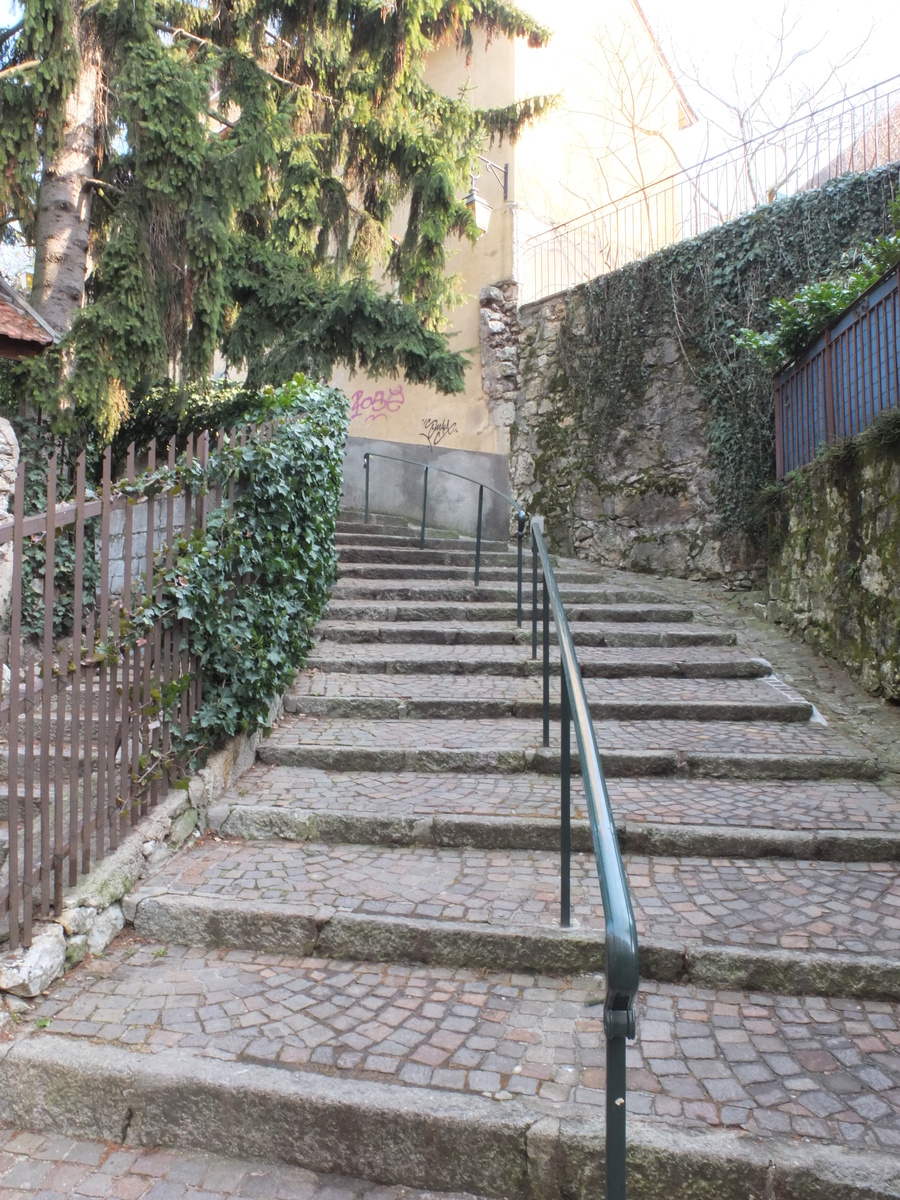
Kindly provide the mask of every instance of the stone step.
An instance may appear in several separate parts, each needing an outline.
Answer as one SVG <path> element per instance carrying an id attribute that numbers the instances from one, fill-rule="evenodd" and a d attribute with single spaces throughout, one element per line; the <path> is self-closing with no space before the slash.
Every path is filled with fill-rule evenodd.
<path id="1" fill-rule="evenodd" d="M 382 719 L 515 717 L 534 720 L 541 718 L 543 686 L 541 677 L 419 675 L 415 677 L 364 673 L 306 672 L 300 675 L 284 699 L 286 712 L 315 716 Z M 649 678 L 636 681 L 589 679 L 584 683 L 593 719 L 668 719 L 801 722 L 810 720 L 814 708 L 797 694 L 766 680 L 729 681 L 670 679 Z M 558 687 L 552 688 L 551 717 L 559 719 Z"/>
<path id="2" fill-rule="evenodd" d="M 402 533 L 373 533 L 357 525 L 353 530 L 337 529 L 335 542 L 338 547 L 347 546 L 381 548 L 420 549 L 420 532 L 408 529 Z M 477 544 L 474 537 L 429 537 L 426 530 L 425 550 L 465 550 L 474 554 Z M 516 543 L 506 540 L 482 538 L 482 552 L 489 551 L 508 553 L 512 552 L 517 553 Z"/>
<path id="3" fill-rule="evenodd" d="M 531 676 L 542 674 L 542 662 L 531 658 L 530 651 L 518 646 L 451 645 L 441 647 L 438 656 L 429 644 L 335 643 L 324 638 L 310 653 L 306 664 L 310 670 L 408 675 L 418 674 Z M 642 678 L 646 677 L 721 678 L 730 679 L 763 677 L 771 674 L 771 665 L 762 658 L 752 658 L 730 647 L 607 647 L 579 647 L 578 657 L 582 678 Z M 551 671 L 558 677 L 559 663 L 556 647 L 551 647 Z"/>
<path id="4" fill-rule="evenodd" d="M 415 545 L 405 548 L 373 545 L 343 544 L 337 545 L 339 564 L 404 565 L 438 565 L 448 567 L 474 568 L 475 545 L 457 543 L 455 549 L 430 548 L 427 544 L 424 550 Z M 516 569 L 517 555 L 505 545 L 502 551 L 482 550 L 481 561 L 485 568 L 506 567 Z"/>
<path id="5" fill-rule="evenodd" d="M 560 780 L 533 772 L 504 775 L 348 771 L 295 768 L 257 763 L 221 798 L 215 821 L 234 820 L 233 836 L 249 836 L 244 830 L 254 826 L 256 838 L 269 822 L 270 835 L 340 841 L 364 841 L 353 833 L 364 825 L 378 832 L 371 840 L 544 849 L 558 844 Z M 647 776 L 610 778 L 609 791 L 619 835 L 625 847 L 640 853 L 679 853 L 758 857 L 775 855 L 847 861 L 895 859 L 900 827 L 900 800 L 872 782 L 788 780 L 753 781 L 681 779 Z M 587 822 L 581 776 L 572 779 L 572 803 L 575 822 Z"/>
<path id="6" fill-rule="evenodd" d="M 556 851 L 560 843 L 559 819 L 544 818 L 444 816 L 429 818 L 411 816 L 391 818 L 368 812 L 336 812 L 329 808 L 308 808 L 239 803 L 226 800 L 210 809 L 207 822 L 214 833 L 251 840 L 321 841 L 401 846 L 427 846 Z M 679 826 L 637 822 L 616 827 L 621 852 L 657 856 L 681 856 L 809 859 L 832 862 L 900 861 L 900 833 L 864 833 L 835 830 L 799 832 L 761 827 Z M 591 829 L 586 817 L 571 822 L 571 848 L 587 854 L 592 850 Z"/>
<path id="7" fill-rule="evenodd" d="M 409 585 L 416 585 L 422 581 L 436 580 L 445 581 L 449 584 L 471 582 L 474 572 L 474 553 L 467 566 L 444 566 L 437 564 L 404 564 L 340 561 L 338 567 L 338 580 L 365 580 L 402 581 Z M 608 582 L 606 574 L 593 568 L 560 568 L 554 572 L 558 584 L 604 585 Z M 481 568 L 481 580 L 487 583 L 504 583 L 516 585 L 517 573 L 515 566 L 504 567 L 486 565 Z M 530 573 L 526 565 L 523 577 L 526 587 L 530 585 Z"/>
<path id="8" fill-rule="evenodd" d="M 603 971 L 604 921 L 594 854 L 572 853 L 572 929 L 559 928 L 559 854 L 537 851 L 233 841 L 206 838 L 156 872 L 126 902 L 125 911 L 140 936 L 162 941 L 374 961 L 420 961 L 452 968 L 473 967 L 561 974 Z M 895 930 L 900 888 L 900 865 L 893 863 L 837 863 L 782 859 L 661 858 L 627 854 L 625 861 L 640 942 L 642 978 L 701 986 L 769 989 L 790 994 L 836 994 L 877 999 L 895 997 L 900 986 L 900 947 Z"/>
<path id="9" fill-rule="evenodd" d="M 389 622 L 344 621 L 327 618 L 318 623 L 317 630 L 322 639 L 337 643 L 362 643 L 369 642 L 446 645 L 486 645 L 500 647 L 506 645 L 531 645 L 531 628 L 517 629 L 515 625 L 505 622 L 431 622 L 419 621 Z M 733 631 L 695 625 L 684 622 L 671 624 L 649 621 L 580 622 L 570 630 L 576 646 L 668 646 L 733 645 L 737 641 Z M 551 644 L 556 644 L 556 630 L 550 629 Z"/>
<path id="10" fill-rule="evenodd" d="M 398 601 L 363 602 L 358 599 L 344 599 L 338 596 L 329 601 L 328 614 L 331 620 L 351 620 L 355 622 L 374 623 L 490 622 L 510 627 L 517 619 L 516 603 L 498 603 L 481 600 L 467 603 L 450 599 L 444 602 Z M 605 623 L 610 622 L 692 622 L 692 610 L 683 606 L 658 603 L 566 605 L 566 615 L 570 625 L 585 622 Z M 523 618 L 530 625 L 532 621 L 531 592 L 524 597 Z M 537 610 L 538 622 L 543 622 L 540 605 Z"/>
<path id="11" fill-rule="evenodd" d="M 258 750 L 262 763 L 328 769 L 442 772 L 479 771 L 502 774 L 529 771 L 559 773 L 559 727 L 551 724 L 551 747 L 542 748 L 540 724 L 513 719 L 398 719 L 391 722 L 388 745 L 383 721 L 359 719 L 351 725 L 342 719 L 295 717 L 284 720 Z M 817 723 L 784 725 L 767 722 L 646 721 L 633 722 L 599 721 L 593 723 L 606 775 L 678 775 L 692 777 L 746 779 L 864 779 L 878 776 L 877 761 Z M 577 753 L 573 750 L 573 773 L 577 771 Z"/>
<path id="12" fill-rule="evenodd" d="M 480 584 L 476 589 L 473 580 L 456 582 L 435 580 L 413 585 L 406 585 L 395 581 L 363 580 L 344 577 L 337 581 L 332 593 L 333 599 L 342 602 L 354 599 L 371 600 L 386 603 L 391 601 L 438 602 L 462 602 L 473 604 L 502 603 L 507 609 L 516 602 L 516 583 L 501 585 Z M 568 583 L 559 589 L 568 614 L 571 607 L 588 605 L 669 603 L 668 599 L 658 592 L 648 589 Z M 532 593 L 530 575 L 525 575 L 522 601 L 530 606 Z"/>
<path id="13" fill-rule="evenodd" d="M 202 1147 L 182 1146 L 165 1148 L 137 1143 L 129 1145 L 102 1140 L 6 1128 L 0 1131 L 0 1193 L 8 1200 L 61 1200 L 66 1196 L 110 1197 L 116 1200 L 192 1198 L 196 1200 L 246 1200 L 250 1197 L 288 1198 L 308 1200 L 468 1200 L 461 1194 L 382 1186 L 370 1180 L 310 1170 L 274 1159 L 236 1158 L 229 1152 L 214 1154 Z"/>
<path id="14" fill-rule="evenodd" d="M 403 1188 L 456 1189 L 506 1200 L 585 1200 L 603 1193 L 604 1062 L 597 979 L 472 970 L 453 973 L 432 968 L 161 947 L 122 937 L 102 961 L 83 968 L 38 1004 L 2 1060 L 0 1110 L 5 1121 L 66 1136 L 261 1158 L 394 1184 L 371 1193 L 371 1200 L 416 1200 Z M 643 1039 L 629 1050 L 629 1195 L 632 1200 L 696 1200 L 700 1178 L 706 1195 L 746 1200 L 768 1194 L 787 1200 L 832 1196 L 847 1200 L 894 1196 L 899 1101 L 896 1004 L 707 990 L 650 983 L 637 1001 Z M 312 1190 L 278 1191 L 259 1178 L 241 1196 L 319 1197 Z M 161 1200 L 183 1194 L 156 1188 Z"/>

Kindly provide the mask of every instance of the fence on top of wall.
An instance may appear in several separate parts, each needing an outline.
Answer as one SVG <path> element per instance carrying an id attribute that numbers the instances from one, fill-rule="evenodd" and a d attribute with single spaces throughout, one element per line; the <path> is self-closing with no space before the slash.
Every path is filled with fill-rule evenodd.
<path id="1" fill-rule="evenodd" d="M 775 387 L 776 472 L 778 479 L 811 461 L 820 447 L 865 431 L 883 410 L 900 407 L 900 267 L 883 277 L 823 332 L 800 359 L 777 377 Z"/>

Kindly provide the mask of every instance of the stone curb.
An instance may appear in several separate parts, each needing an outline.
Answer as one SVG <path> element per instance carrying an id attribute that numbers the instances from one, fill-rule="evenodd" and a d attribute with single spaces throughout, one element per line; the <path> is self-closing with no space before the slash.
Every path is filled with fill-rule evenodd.
<path id="1" fill-rule="evenodd" d="M 132 896 L 123 909 L 139 936 L 155 941 L 189 945 L 224 945 L 234 949 L 281 954 L 381 962 L 420 962 L 435 966 L 546 973 L 562 975 L 603 973 L 606 948 L 601 930 L 493 926 L 474 922 L 439 921 L 349 913 L 325 907 L 242 901 L 224 897 L 164 893 Z M 815 953 L 794 954 L 784 950 L 677 944 L 645 937 L 640 942 L 641 978 L 710 988 L 892 1000 L 900 990 L 900 961 L 877 956 Z"/>
<path id="2" fill-rule="evenodd" d="M 206 826 L 206 811 L 254 762 L 262 734 L 239 735 L 210 756 L 205 766 L 189 781 L 188 787 L 173 789 L 91 872 L 63 892 L 63 910 L 47 923 L 36 925 L 31 947 L 13 951 L 0 958 L 0 991 L 24 997 L 36 997 L 70 968 L 83 960 L 87 953 L 100 954 L 124 926 L 121 902 L 140 881 L 189 839 L 197 826 Z M 280 700 L 271 709 L 274 720 L 284 711 Z"/>
<path id="3" fill-rule="evenodd" d="M 261 805 L 236 801 L 210 807 L 207 827 L 223 836 L 254 840 L 270 839 L 385 845 L 553 851 L 559 849 L 560 820 L 540 817 L 442 816 L 377 817 L 370 814 Z M 900 862 L 900 833 L 869 833 L 853 831 L 790 830 L 757 828 L 620 822 L 616 827 L 622 853 L 662 856 L 804 859 L 833 862 Z M 572 850 L 588 854 L 592 849 L 590 826 L 587 820 L 572 821 Z"/>
<path id="4" fill-rule="evenodd" d="M 497 1101 L 439 1093 L 432 1090 L 196 1058 L 182 1051 L 146 1056 L 114 1047 L 96 1047 L 74 1038 L 44 1034 L 19 1041 L 6 1055 L 0 1070 L 3 1085 L 0 1112 L 6 1123 L 143 1146 L 168 1145 L 288 1163 L 323 1172 L 361 1175 L 375 1181 L 446 1191 L 465 1191 L 504 1200 L 561 1200 L 565 1197 L 602 1194 L 605 1157 L 602 1119 L 592 1114 L 550 1116 L 520 1100 Z M 780 1138 L 758 1139 L 732 1132 L 674 1127 L 634 1118 L 628 1128 L 628 1178 L 630 1200 L 762 1200 L 896 1200 L 900 1195 L 898 1163 L 884 1154 L 848 1151 L 831 1145 L 804 1146 Z"/>
<path id="5" fill-rule="evenodd" d="M 599 750 L 606 777 L 671 776 L 740 780 L 815 780 L 834 779 L 873 780 L 880 774 L 876 760 L 856 755 L 687 752 L 674 749 L 617 752 L 600 746 Z M 470 750 L 462 748 L 407 748 L 299 745 L 264 743 L 259 745 L 258 758 L 263 764 L 327 770 L 449 772 L 478 772 L 492 774 L 512 774 L 532 770 L 544 774 L 560 774 L 560 753 L 532 747 L 503 750 Z M 572 772 L 579 772 L 578 755 L 572 752 Z"/>

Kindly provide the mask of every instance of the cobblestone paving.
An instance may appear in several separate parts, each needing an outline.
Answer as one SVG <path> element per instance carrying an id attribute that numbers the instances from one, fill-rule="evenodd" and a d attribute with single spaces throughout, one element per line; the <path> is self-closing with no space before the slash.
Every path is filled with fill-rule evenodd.
<path id="1" fill-rule="evenodd" d="M 783 724 L 775 722 L 609 721 L 594 721 L 598 747 L 617 751 L 662 750 L 728 754 L 781 753 L 859 758 L 859 748 L 838 738 L 829 728 L 816 724 Z M 541 733 L 539 724 L 512 719 L 440 720 L 392 720 L 388 749 L 466 749 L 485 750 L 541 748 Z M 286 717 L 269 736 L 270 747 L 306 746 L 360 748 L 385 747 L 384 721 Z M 558 726 L 551 725 L 551 746 L 558 746 Z"/>
<path id="2" fill-rule="evenodd" d="M 379 1186 L 367 1181 L 314 1173 L 298 1168 L 187 1151 L 136 1147 L 0 1128 L 0 1200 L 64 1200 L 69 1197 L 91 1197 L 106 1200 L 309 1200 L 471 1200 L 461 1194 L 439 1194 L 400 1187 Z"/>
<path id="3" fill-rule="evenodd" d="M 530 635 L 527 630 L 519 630 L 509 621 L 494 622 L 488 621 L 407 621 L 403 622 L 361 621 L 342 621 L 325 619 L 317 626 L 320 636 L 336 642 L 367 643 L 422 642 L 441 645 L 487 643 L 497 646 L 530 643 Z M 573 626 L 572 633 L 576 645 L 611 646 L 675 646 L 727 644 L 734 640 L 731 634 L 721 630 L 688 622 L 614 621 L 582 621 Z"/>
<path id="4" fill-rule="evenodd" d="M 412 772 L 349 772 L 257 764 L 223 795 L 221 803 L 255 804 L 286 808 L 317 809 L 392 817 L 419 815 L 506 817 L 522 819 L 559 816 L 559 782 L 555 778 L 536 774 L 489 776 L 474 774 L 434 775 Z M 849 781 L 781 781 L 754 783 L 725 780 L 677 780 L 648 777 L 610 779 L 609 786 L 615 818 L 635 822 L 808 830 L 849 829 L 877 832 L 900 831 L 900 801 L 874 784 Z M 581 779 L 572 780 L 575 819 L 586 819 Z"/>
<path id="5" fill-rule="evenodd" d="M 497 663 L 507 670 L 516 668 L 536 673 L 541 670 L 540 661 L 531 660 L 530 648 L 522 646 L 454 645 L 437 647 L 430 644 L 362 643 L 351 646 L 322 639 L 308 658 L 308 668 L 330 669 L 334 658 L 349 662 L 351 666 L 338 668 L 342 670 L 352 669 L 353 664 L 365 664 L 368 660 L 443 663 L 451 662 L 481 666 L 487 663 Z M 580 664 L 600 664 L 633 671 L 634 666 L 658 669 L 680 673 L 680 668 L 713 665 L 738 671 L 748 662 L 748 656 L 729 647 L 583 647 L 578 650 Z M 551 662 L 558 663 L 558 648 L 551 646 Z"/>
<path id="6" fill-rule="evenodd" d="M 231 1061 L 248 1061 L 506 1098 L 514 1095 L 553 1109 L 571 1102 L 596 1106 L 603 1104 L 604 1054 L 597 979 L 554 977 L 252 955 L 244 952 L 160 947 L 123 937 L 106 958 L 75 970 L 32 1014 L 49 1025 L 34 1036 L 76 1035 L 156 1052 L 176 1051 Z M 900 1012 L 898 1004 L 759 995 L 650 984 L 642 988 L 638 1009 L 641 1043 L 629 1048 L 629 1111 L 683 1124 L 726 1125 L 756 1131 L 849 1142 L 892 1150 L 900 1146 Z"/>
<path id="7" fill-rule="evenodd" d="M 558 856 L 546 852 L 473 849 L 398 848 L 312 843 L 299 846 L 277 842 L 243 842 L 206 838 L 151 877 L 141 893 L 165 892 L 279 902 L 287 900 L 356 913 L 479 923 L 552 926 L 558 921 Z M 806 949 L 880 955 L 900 960 L 900 864 L 648 857 L 628 854 L 625 859 L 639 933 L 668 941 L 759 948 Z M 593 855 L 572 855 L 572 914 L 585 928 L 604 928 Z"/>
<path id="8" fill-rule="evenodd" d="M 766 596 L 725 591 L 717 584 L 671 579 L 652 579 L 623 572 L 609 571 L 606 575 L 611 586 L 626 587 L 636 582 L 649 583 L 669 600 L 689 603 L 694 607 L 698 620 L 735 632 L 741 649 L 770 659 L 779 676 L 813 700 L 836 730 L 868 747 L 892 776 L 888 786 L 900 788 L 900 706 L 867 693 L 837 664 L 818 653 L 799 638 L 789 635 L 782 626 L 760 619 L 753 604 Z"/>
<path id="9" fill-rule="evenodd" d="M 302 672 L 291 689 L 290 695 L 299 699 L 309 696 L 336 697 L 388 697 L 400 700 L 424 698 L 451 699 L 494 699 L 512 703 L 524 701 L 538 702 L 542 700 L 542 678 L 491 675 L 467 677 L 423 674 L 407 677 L 361 673 L 324 672 L 316 669 Z M 765 679 L 731 680 L 670 678 L 660 679 L 650 677 L 631 680 L 613 679 L 585 679 L 585 688 L 589 701 L 599 703 L 649 702 L 712 703 L 757 703 L 763 705 L 785 702 L 806 703 L 798 692 Z M 559 683 L 552 688 L 552 700 L 558 700 Z"/>

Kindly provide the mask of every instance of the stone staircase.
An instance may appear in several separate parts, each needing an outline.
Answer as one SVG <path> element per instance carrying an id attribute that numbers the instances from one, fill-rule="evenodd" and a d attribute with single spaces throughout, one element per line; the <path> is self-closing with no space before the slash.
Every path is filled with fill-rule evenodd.
<path id="1" fill-rule="evenodd" d="M 133 930 L 53 988 L 12 1040 L 3 1058 L 1 1118 L 12 1125 L 127 1143 L 199 1148 L 412 1187 L 532 1200 L 602 1196 L 604 1052 L 602 1018 L 603 918 L 580 781 L 574 781 L 573 929 L 558 928 L 558 729 L 540 746 L 541 665 L 531 660 L 530 626 L 516 630 L 514 554 L 501 543 L 485 547 L 481 588 L 472 586 L 473 544 L 435 533 L 420 552 L 407 525 L 383 519 L 367 527 L 351 516 L 339 526 L 341 575 L 317 644 L 257 762 L 209 814 L 210 832 L 158 870 L 127 903 Z M 900 1196 L 900 811 L 870 754 L 830 730 L 812 707 L 718 625 L 702 626 L 658 587 L 578 563 L 560 563 L 557 575 L 575 637 L 611 794 L 642 942 L 637 1041 L 629 1049 L 629 1195 L 632 1200 L 843 1200 Z"/>

